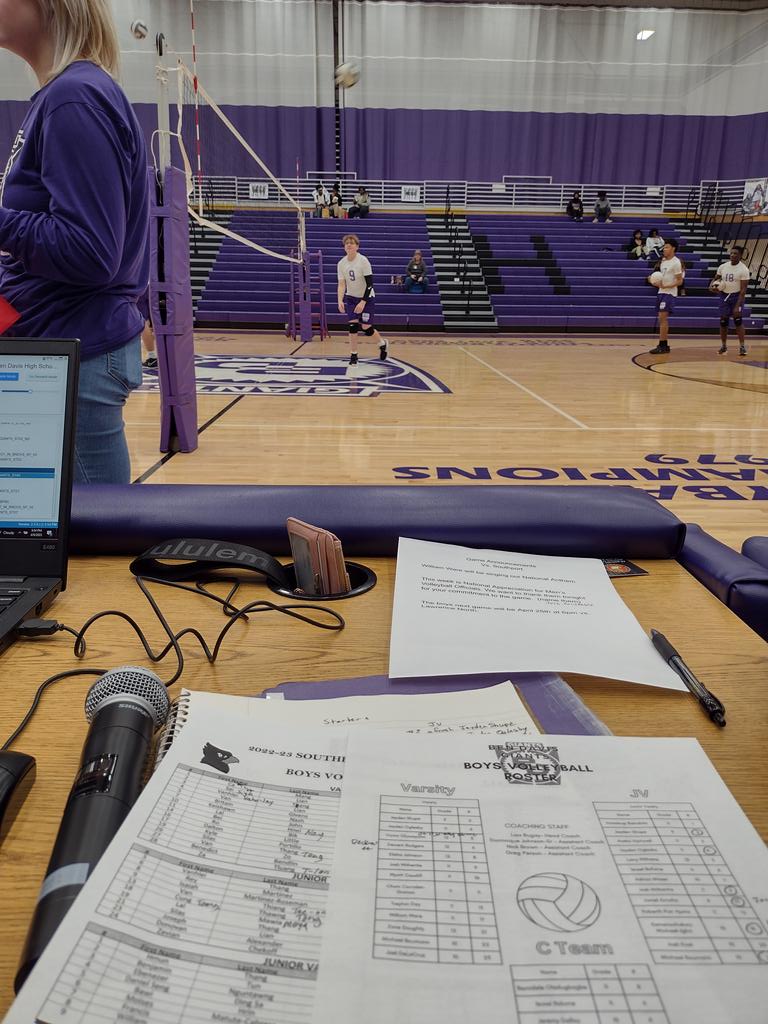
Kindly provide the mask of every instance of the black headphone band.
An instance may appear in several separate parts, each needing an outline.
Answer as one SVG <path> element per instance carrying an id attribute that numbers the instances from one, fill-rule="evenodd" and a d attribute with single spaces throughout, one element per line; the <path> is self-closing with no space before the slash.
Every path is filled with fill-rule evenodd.
<path id="1" fill-rule="evenodd" d="M 220 569 L 245 569 L 259 572 L 282 587 L 291 590 L 293 586 L 280 563 L 266 552 L 232 541 L 192 538 L 174 538 L 156 543 L 132 561 L 129 568 L 134 575 L 173 582 L 179 582 L 194 579 L 208 572 Z"/>

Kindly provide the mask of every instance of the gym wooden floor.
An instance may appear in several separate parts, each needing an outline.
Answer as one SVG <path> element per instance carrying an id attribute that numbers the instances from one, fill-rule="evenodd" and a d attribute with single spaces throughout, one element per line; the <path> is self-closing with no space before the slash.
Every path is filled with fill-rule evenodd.
<path id="1" fill-rule="evenodd" d="M 198 394 L 198 422 L 202 429 L 197 452 L 163 458 L 159 450 L 159 394 L 139 391 L 128 401 L 126 421 L 134 477 L 148 483 L 381 484 L 471 484 L 478 487 L 517 482 L 596 484 L 626 483 L 654 491 L 682 520 L 696 523 L 735 548 L 751 534 L 768 534 L 768 339 L 748 338 L 748 356 L 740 360 L 735 337 L 725 358 L 718 356 L 717 324 L 708 338 L 671 338 L 672 356 L 648 357 L 653 337 L 467 338 L 452 335 L 392 336 L 390 354 L 437 377 L 451 393 L 382 394 L 375 398 L 314 396 Z M 279 335 L 197 333 L 197 354 L 344 356 L 347 350 L 343 336 L 301 347 Z M 361 359 L 377 357 L 375 346 L 360 344 Z"/>

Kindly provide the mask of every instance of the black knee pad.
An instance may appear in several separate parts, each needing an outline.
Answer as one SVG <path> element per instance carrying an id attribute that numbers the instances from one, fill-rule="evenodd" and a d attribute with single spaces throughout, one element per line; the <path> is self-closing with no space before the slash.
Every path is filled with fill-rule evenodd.
<path id="1" fill-rule="evenodd" d="M 725 317 L 720 319 L 720 323 L 721 327 L 726 328 L 727 328 L 729 323 L 729 317 Z"/>
<path id="2" fill-rule="evenodd" d="M 365 336 L 370 337 L 375 333 L 375 327 L 371 326 L 362 330 L 364 331 L 362 332 Z"/>
<path id="3" fill-rule="evenodd" d="M 741 316 L 737 317 L 734 317 L 734 324 L 737 328 L 742 326 L 743 321 Z"/>
<path id="4" fill-rule="evenodd" d="M 351 334 L 357 334 L 360 330 L 360 326 L 359 322 L 353 322 L 348 324 L 348 332 Z"/>

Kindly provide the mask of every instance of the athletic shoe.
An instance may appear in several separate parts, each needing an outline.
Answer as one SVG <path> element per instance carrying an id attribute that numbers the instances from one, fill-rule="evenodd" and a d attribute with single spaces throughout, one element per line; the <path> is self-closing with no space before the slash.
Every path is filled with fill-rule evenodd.
<path id="1" fill-rule="evenodd" d="M 350 353 L 349 365 L 357 365 L 358 363 L 358 354 L 356 353 Z"/>
<path id="2" fill-rule="evenodd" d="M 142 365 L 146 368 L 157 368 L 158 364 L 158 360 L 156 356 L 148 356 L 144 361 Z"/>
<path id="3" fill-rule="evenodd" d="M 649 354 L 669 354 L 670 350 L 669 346 L 660 342 L 657 346 L 650 350 L 649 349 Z"/>
<path id="4" fill-rule="evenodd" d="M 387 359 L 388 355 L 388 351 L 389 343 L 387 339 L 382 339 L 382 342 L 379 347 L 379 357 L 382 361 Z"/>
<path id="5" fill-rule="evenodd" d="M 721 346 L 718 351 L 718 354 L 722 355 L 727 353 L 727 347 L 725 344 L 721 344 Z"/>
<path id="6" fill-rule="evenodd" d="M 741 356 L 745 356 L 747 354 L 747 350 L 746 345 L 740 345 L 739 351 L 739 355 Z"/>

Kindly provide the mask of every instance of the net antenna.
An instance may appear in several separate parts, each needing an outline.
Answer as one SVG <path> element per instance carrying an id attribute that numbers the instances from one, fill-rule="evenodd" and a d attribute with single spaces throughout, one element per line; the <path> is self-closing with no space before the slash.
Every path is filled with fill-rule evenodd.
<path id="1" fill-rule="evenodd" d="M 190 215 L 198 224 L 225 235 L 254 250 L 287 262 L 301 264 L 306 251 L 305 216 L 300 204 L 283 185 L 202 86 L 196 74 L 179 59 L 178 64 L 178 115 L 176 135 L 187 181 L 188 205 Z M 206 179 L 203 169 L 203 121 L 212 136 L 217 134 L 215 147 L 220 160 L 225 160 L 229 146 L 245 151 L 275 188 L 296 212 L 298 242 L 297 251 L 290 253 L 276 251 L 245 237 L 206 217 L 204 206 Z M 189 122 L 191 110 L 194 107 L 194 143 L 192 142 Z M 195 149 L 194 166 L 189 151 L 193 144 Z"/>

